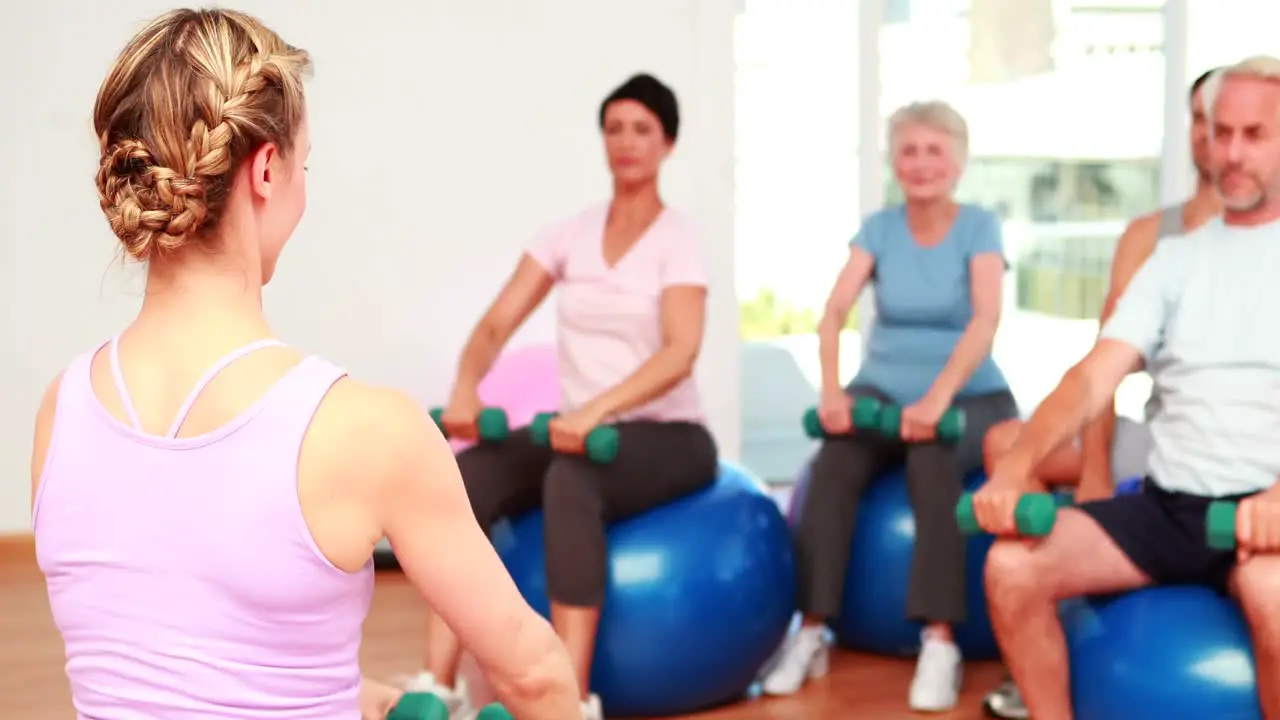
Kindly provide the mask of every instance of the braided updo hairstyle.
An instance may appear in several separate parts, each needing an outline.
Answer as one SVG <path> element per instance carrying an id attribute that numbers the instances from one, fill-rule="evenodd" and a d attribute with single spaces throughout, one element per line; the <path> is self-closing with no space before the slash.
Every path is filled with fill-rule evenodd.
<path id="1" fill-rule="evenodd" d="M 269 142 L 287 156 L 306 113 L 302 81 L 311 68 L 307 52 L 289 45 L 254 17 L 224 9 L 170 11 L 151 22 L 126 45 L 101 87 L 94 107 L 94 125 L 102 153 L 96 184 L 103 211 L 129 258 L 145 262 L 194 242 L 206 241 L 222 215 L 236 170 L 245 159 Z"/>

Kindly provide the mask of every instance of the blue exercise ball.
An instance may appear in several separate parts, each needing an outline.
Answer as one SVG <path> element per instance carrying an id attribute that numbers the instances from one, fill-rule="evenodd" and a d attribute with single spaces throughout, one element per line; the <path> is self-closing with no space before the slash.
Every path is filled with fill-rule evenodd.
<path id="1" fill-rule="evenodd" d="M 1115 484 L 1115 494 L 1118 496 L 1140 494 L 1143 488 L 1144 480 L 1142 477 L 1136 477 L 1123 480 Z"/>
<path id="2" fill-rule="evenodd" d="M 1262 720 L 1262 715 L 1257 696 L 1255 664 L 1249 631 L 1241 612 L 1232 600 L 1204 587 L 1178 586 L 1147 589 L 1112 597 L 1063 603 L 1061 613 L 1069 647 L 1074 715 L 1089 720 L 1126 720 L 1137 717 L 1167 720 Z"/>
<path id="3" fill-rule="evenodd" d="M 795 609 L 795 561 L 786 522 L 777 503 L 765 492 L 763 485 L 740 468 L 722 463 L 715 483 L 707 489 L 609 528 L 609 576 L 590 683 L 610 716 L 662 716 L 688 713 L 741 698 L 784 637 Z M 494 528 L 494 545 L 527 601 L 544 616 L 549 616 L 544 563 L 543 514 L 537 511 Z"/>
<path id="4" fill-rule="evenodd" d="M 907 492 L 904 470 L 900 468 L 873 481 L 860 502 L 851 548 L 840 617 L 832 619 L 831 625 L 841 643 L 851 648 L 878 654 L 909 657 L 919 653 L 921 624 L 905 618 L 909 573 L 914 550 L 915 524 Z M 1000 656 L 988 615 L 983 576 L 986 555 L 993 541 L 991 536 L 979 535 L 968 539 L 966 555 L 967 620 L 954 628 L 957 644 L 967 659 L 994 659 Z M 791 513 L 793 524 L 799 521 L 807 494 L 809 472 L 807 464 L 798 477 Z M 987 478 L 978 470 L 965 478 L 966 490 L 976 490 Z"/>

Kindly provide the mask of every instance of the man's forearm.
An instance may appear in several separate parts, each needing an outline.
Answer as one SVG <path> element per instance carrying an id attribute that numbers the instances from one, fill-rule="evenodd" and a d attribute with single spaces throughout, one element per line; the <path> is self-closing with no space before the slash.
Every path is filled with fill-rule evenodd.
<path id="1" fill-rule="evenodd" d="M 1082 451 L 1082 483 L 1087 479 L 1091 482 L 1105 480 L 1114 486 L 1114 480 L 1111 476 L 1112 457 L 1111 458 L 1116 419 L 1114 401 L 1084 428 L 1081 441 Z"/>
<path id="2" fill-rule="evenodd" d="M 1036 466 L 1055 449 L 1078 435 L 1097 410 L 1090 405 L 1091 382 L 1086 373 L 1078 366 L 1068 371 L 1055 389 L 1037 408 L 1007 455 L 1006 460 L 1018 474 L 1031 477 Z"/>

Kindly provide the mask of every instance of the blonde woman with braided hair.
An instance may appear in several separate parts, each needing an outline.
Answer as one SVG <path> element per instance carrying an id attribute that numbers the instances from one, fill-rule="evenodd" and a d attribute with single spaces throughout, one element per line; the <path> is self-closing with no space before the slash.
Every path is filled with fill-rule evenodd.
<path id="1" fill-rule="evenodd" d="M 579 693 L 564 648 L 549 627 L 524 603 L 471 512 L 452 454 L 432 422 L 403 394 L 357 382 L 323 359 L 305 356 L 275 339 L 262 309 L 262 291 L 305 208 L 308 136 L 303 84 L 310 58 L 249 16 L 226 10 L 178 10 L 153 20 L 128 43 L 103 83 L 93 113 L 102 156 L 97 182 L 102 209 L 127 258 L 147 265 L 147 288 L 138 316 L 120 335 L 74 360 L 49 386 L 37 416 L 32 465 L 33 524 L 39 565 L 46 576 L 52 613 L 65 641 L 69 679 L 78 716 L 98 720 L 161 718 L 165 720 L 352 720 L 384 717 L 399 695 L 388 687 L 362 682 L 357 653 L 373 587 L 371 555 L 379 537 L 389 537 L 409 578 L 479 660 L 506 705 L 521 719 L 561 720 L 578 712 Z"/>

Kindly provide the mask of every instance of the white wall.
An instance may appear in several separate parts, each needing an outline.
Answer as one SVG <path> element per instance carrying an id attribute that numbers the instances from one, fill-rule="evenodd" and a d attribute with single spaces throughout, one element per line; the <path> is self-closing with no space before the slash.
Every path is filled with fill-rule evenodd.
<path id="1" fill-rule="evenodd" d="M 739 349 L 733 278 L 733 20 L 738 0 L 651 0 L 639 5 L 583 0 L 429 0 L 354 4 L 335 0 L 244 0 L 234 6 L 253 13 L 315 56 L 316 74 L 309 91 L 312 126 L 309 208 L 268 294 L 268 311 L 284 338 L 345 364 L 355 375 L 408 389 L 425 403 L 443 400 L 460 343 L 539 225 L 607 197 L 608 188 L 595 121 L 598 101 L 635 70 L 650 70 L 673 86 L 682 101 L 681 145 L 663 175 L 666 198 L 694 215 L 705 229 L 714 280 L 708 337 L 699 373 L 714 429 L 725 457 L 737 458 L 739 445 Z M 90 126 L 92 101 L 110 61 L 141 22 L 173 6 L 164 0 L 122 0 L 110 3 L 47 0 L 13 6 L 0 27 L 0 154 L 7 166 L 0 182 L 0 290 L 5 344 L 0 370 L 0 533 L 28 530 L 30 428 L 42 388 L 72 356 L 118 331 L 138 305 L 141 273 L 113 262 L 115 242 L 98 209 L 92 183 L 98 157 Z M 550 314 L 542 311 L 513 342 L 519 344 L 551 338 Z"/>

